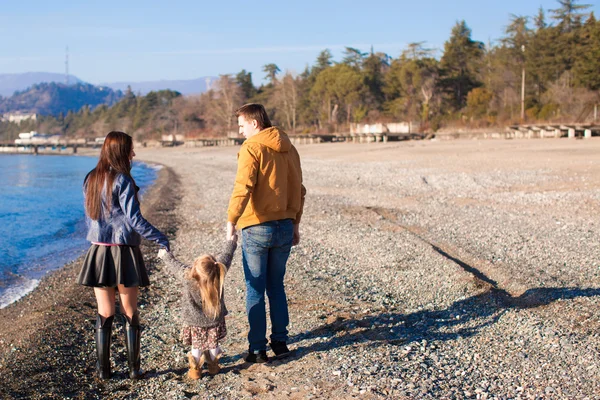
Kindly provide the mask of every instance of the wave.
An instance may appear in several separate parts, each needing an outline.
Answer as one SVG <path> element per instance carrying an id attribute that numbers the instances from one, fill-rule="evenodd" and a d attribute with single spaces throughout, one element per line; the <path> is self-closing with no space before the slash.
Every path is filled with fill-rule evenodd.
<path id="1" fill-rule="evenodd" d="M 142 161 L 135 161 L 134 163 L 138 165 L 140 165 L 152 170 L 156 171 L 160 171 L 163 167 L 163 165 L 151 163 L 149 163 Z"/>
<path id="2" fill-rule="evenodd" d="M 39 285 L 39 279 L 31 279 L 18 275 L 12 274 L 12 279 L 8 282 L 4 281 L 1 287 L 0 285 L 0 309 L 4 308 L 10 304 L 16 301 L 32 291 Z"/>

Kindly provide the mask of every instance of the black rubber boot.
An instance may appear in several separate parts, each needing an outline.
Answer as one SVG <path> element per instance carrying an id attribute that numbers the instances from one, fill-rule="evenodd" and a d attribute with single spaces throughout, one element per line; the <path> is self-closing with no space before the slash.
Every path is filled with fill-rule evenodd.
<path id="1" fill-rule="evenodd" d="M 102 321 L 103 318 L 99 315 L 97 315 L 95 340 L 96 338 L 97 358 L 96 368 L 97 370 L 97 374 L 100 379 L 109 379 L 111 376 L 110 355 L 111 333 L 114 315 L 107 318 Z"/>
<path id="2" fill-rule="evenodd" d="M 139 324 L 139 314 L 136 312 L 130 320 L 126 315 L 125 317 L 126 321 L 125 326 L 125 332 L 127 353 L 129 369 L 129 375 L 130 379 L 140 379 L 144 373 L 140 368 L 140 348 L 141 328 Z"/>

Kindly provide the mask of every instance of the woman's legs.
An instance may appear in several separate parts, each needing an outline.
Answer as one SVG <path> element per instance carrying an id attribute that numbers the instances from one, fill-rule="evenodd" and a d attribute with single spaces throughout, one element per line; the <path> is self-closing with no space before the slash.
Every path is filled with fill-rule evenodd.
<path id="1" fill-rule="evenodd" d="M 98 310 L 98 314 L 104 319 L 113 316 L 115 313 L 115 288 L 107 287 L 95 287 L 94 291 L 97 303 Z"/>
<path id="2" fill-rule="evenodd" d="M 139 291 L 138 287 L 126 287 L 123 285 L 118 285 L 119 296 L 120 300 L 121 308 L 121 312 L 130 320 L 132 320 L 134 315 L 137 311 L 137 300 Z M 114 292 L 113 294 L 113 315 L 114 313 Z"/>

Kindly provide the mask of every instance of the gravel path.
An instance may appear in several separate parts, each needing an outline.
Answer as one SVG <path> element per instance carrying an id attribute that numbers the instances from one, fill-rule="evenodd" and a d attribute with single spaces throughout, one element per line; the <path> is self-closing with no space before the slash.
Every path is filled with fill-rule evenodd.
<path id="1" fill-rule="evenodd" d="M 597 216 L 600 209 L 600 140 L 559 140 L 416 142 L 377 144 L 328 144 L 299 146 L 308 194 L 301 232 L 301 244 L 293 249 L 285 281 L 290 305 L 292 357 L 260 366 L 243 363 L 247 329 L 244 307 L 245 292 L 239 250 L 225 284 L 229 314 L 223 373 L 194 382 L 186 380 L 185 351 L 178 340 L 178 286 L 155 259 L 155 247 L 144 247 L 151 273 L 152 286 L 142 294 L 143 364 L 148 371 L 148 379 L 133 383 L 125 378 L 126 363 L 120 326 L 114 327 L 116 378 L 100 383 L 93 378 L 94 348 L 92 331 L 94 297 L 74 284 L 77 262 L 50 276 L 32 295 L 0 311 L 0 397 L 65 398 L 348 398 L 599 398 L 600 337 L 600 229 Z M 225 234 L 225 213 L 235 174 L 236 148 L 200 148 L 140 149 L 138 158 L 165 165 L 159 182 L 148 196 L 148 219 L 170 234 L 174 253 L 186 263 L 202 253 L 218 251 Z"/>

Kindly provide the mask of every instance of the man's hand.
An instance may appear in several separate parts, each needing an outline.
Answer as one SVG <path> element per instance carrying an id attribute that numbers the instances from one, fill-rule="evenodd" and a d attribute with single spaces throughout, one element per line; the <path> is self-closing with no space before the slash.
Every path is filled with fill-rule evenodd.
<path id="1" fill-rule="evenodd" d="M 299 224 L 294 224 L 293 238 L 292 245 L 294 246 L 299 244 L 300 240 Z"/>
<path id="2" fill-rule="evenodd" d="M 226 239 L 228 240 L 232 240 L 237 242 L 237 234 L 235 226 L 232 222 L 228 221 L 227 223 L 226 234 Z"/>

